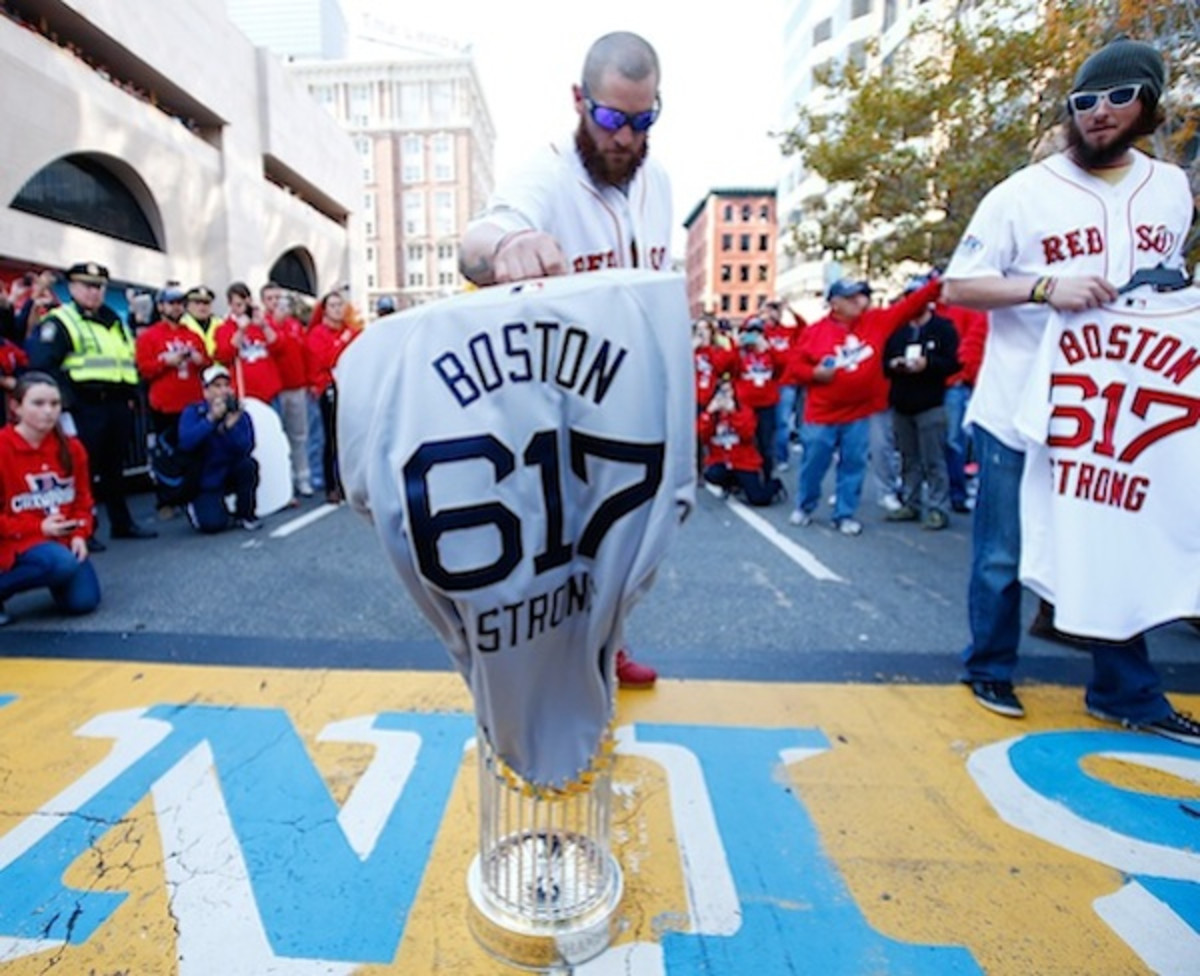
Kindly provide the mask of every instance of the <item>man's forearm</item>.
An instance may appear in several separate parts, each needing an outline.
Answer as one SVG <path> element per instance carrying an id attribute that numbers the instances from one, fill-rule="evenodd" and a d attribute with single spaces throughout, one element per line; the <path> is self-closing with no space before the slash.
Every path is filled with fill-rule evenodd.
<path id="1" fill-rule="evenodd" d="M 943 280 L 942 301 L 948 304 L 985 310 L 1013 306 L 1029 302 L 1031 293 L 1038 279 L 1033 276 L 1015 277 L 986 277 Z"/>

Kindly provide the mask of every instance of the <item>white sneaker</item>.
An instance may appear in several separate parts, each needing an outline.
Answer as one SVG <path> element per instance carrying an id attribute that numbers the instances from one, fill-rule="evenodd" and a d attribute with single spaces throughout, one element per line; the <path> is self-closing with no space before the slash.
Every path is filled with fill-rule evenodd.
<path id="1" fill-rule="evenodd" d="M 314 489 L 312 483 L 306 480 L 301 480 L 297 486 L 297 492 L 300 496 L 308 498 L 314 496 Z"/>
<path id="2" fill-rule="evenodd" d="M 788 462 L 786 460 L 777 462 L 774 468 L 774 471 L 779 472 L 784 472 L 788 470 L 789 466 Z"/>
<path id="3" fill-rule="evenodd" d="M 794 526 L 807 526 L 811 524 L 813 520 L 811 513 L 796 509 L 791 512 L 788 519 L 789 523 Z"/>
<path id="4" fill-rule="evenodd" d="M 853 518 L 844 518 L 835 522 L 835 526 L 841 534 L 849 536 L 856 536 L 861 534 L 863 530 L 862 524 Z"/>
<path id="5" fill-rule="evenodd" d="M 879 501 L 879 506 L 888 512 L 894 512 L 899 511 L 902 507 L 902 503 L 898 497 L 894 492 L 889 492 L 881 497 Z"/>

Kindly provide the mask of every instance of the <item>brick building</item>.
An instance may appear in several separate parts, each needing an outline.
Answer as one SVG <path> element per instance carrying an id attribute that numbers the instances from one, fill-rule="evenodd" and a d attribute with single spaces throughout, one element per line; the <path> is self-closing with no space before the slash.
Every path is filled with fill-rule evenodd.
<path id="1" fill-rule="evenodd" d="M 685 262 L 689 308 L 694 318 L 706 312 L 737 321 L 758 310 L 774 294 L 775 280 L 777 223 L 776 216 L 776 192 L 774 188 L 718 188 L 710 190 L 683 222 L 687 232 Z"/>

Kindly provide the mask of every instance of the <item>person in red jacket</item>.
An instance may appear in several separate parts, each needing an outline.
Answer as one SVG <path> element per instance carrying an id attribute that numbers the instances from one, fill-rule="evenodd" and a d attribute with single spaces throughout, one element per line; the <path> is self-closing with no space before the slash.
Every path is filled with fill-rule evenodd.
<path id="1" fill-rule="evenodd" d="M 282 387 L 274 350 L 279 336 L 263 316 L 262 309 L 253 305 L 249 288 L 243 282 L 234 282 L 227 290 L 230 313 L 214 333 L 214 360 L 226 366 L 234 377 L 238 397 L 254 397 L 278 410 L 276 399 Z"/>
<path id="2" fill-rule="evenodd" d="M 289 313 L 289 300 L 282 286 L 271 281 L 259 290 L 264 313 L 264 323 L 276 333 L 274 356 L 281 382 L 281 389 L 278 395 L 278 410 L 290 445 L 293 486 L 295 492 L 304 497 L 312 497 L 313 488 L 308 458 L 308 392 L 312 383 L 309 351 L 304 327 L 300 321 Z"/>
<path id="3" fill-rule="evenodd" d="M 717 327 L 715 322 L 708 318 L 702 318 L 697 320 L 693 327 L 693 343 L 696 407 L 698 414 L 703 411 L 715 392 L 722 374 L 729 372 L 735 366 L 735 356 L 731 350 L 717 344 Z"/>
<path id="4" fill-rule="evenodd" d="M 769 482 L 773 476 L 776 414 L 780 398 L 779 378 L 787 363 L 786 358 L 771 347 L 765 337 L 763 320 L 754 315 L 745 321 L 739 334 L 734 373 L 736 394 L 739 403 L 753 410 L 756 417 L 756 445 L 762 461 L 763 478 Z"/>
<path id="5" fill-rule="evenodd" d="M 739 493 L 749 505 L 769 506 L 782 492 L 783 487 L 778 478 L 765 479 L 762 472 L 762 460 L 756 445 L 757 418 L 750 408 L 738 403 L 733 384 L 727 380 L 721 380 L 707 405 L 700 414 L 697 423 L 700 439 L 704 447 L 703 476 L 706 481 L 722 488 L 728 493 Z"/>
<path id="6" fill-rule="evenodd" d="M 952 511 L 963 513 L 969 511 L 967 480 L 965 471 L 968 441 L 963 424 L 972 389 L 982 363 L 988 328 L 988 318 L 986 312 L 938 302 L 935 307 L 935 313 L 951 321 L 959 336 L 958 358 L 962 368 L 947 379 L 945 406 L 947 426 L 946 457 Z"/>
<path id="7" fill-rule="evenodd" d="M 100 585 L 88 553 L 87 540 L 93 529 L 92 500 L 86 451 L 78 439 L 66 435 L 59 424 L 63 401 L 57 382 L 45 372 L 27 372 L 20 377 L 12 394 L 17 421 L 0 429 L 0 626 L 9 624 L 12 618 L 5 612 L 4 602 L 17 593 L 48 586 L 56 606 L 67 614 L 91 613 L 100 603 Z"/>
<path id="8" fill-rule="evenodd" d="M 763 307 L 764 336 L 768 344 L 786 365 L 793 351 L 808 323 L 788 305 L 777 299 L 766 302 Z M 776 410 L 774 450 L 774 471 L 781 472 L 786 471 L 789 465 L 792 432 L 798 428 L 797 408 L 802 406 L 800 395 L 803 388 L 794 382 L 782 383 L 778 385 L 779 399 Z M 784 321 L 783 315 L 786 310 L 792 320 L 790 324 Z"/>
<path id="9" fill-rule="evenodd" d="M 176 286 L 163 288 L 156 300 L 160 319 L 138 333 L 135 346 L 135 359 L 138 371 L 148 386 L 151 430 L 157 435 L 176 431 L 179 415 L 187 405 L 202 396 L 201 371 L 211 363 L 203 337 L 183 324 L 184 292 Z"/>
<path id="10" fill-rule="evenodd" d="M 319 403 L 324 435 L 322 463 L 327 502 L 340 505 L 344 497 L 337 461 L 336 418 L 337 393 L 333 371 L 342 353 L 361 331 L 356 322 L 350 321 L 350 306 L 340 292 L 335 291 L 326 295 L 317 303 L 310 321 L 307 343 L 312 370 L 312 393 Z"/>
<path id="11" fill-rule="evenodd" d="M 870 415 L 878 410 L 882 351 L 888 336 L 939 295 L 940 282 L 936 279 L 887 308 L 869 309 L 871 287 L 864 281 L 840 279 L 828 288 L 829 315 L 807 327 L 780 381 L 803 383 L 807 390 L 801 439 L 804 450 L 798 481 L 797 506 L 788 520 L 794 525 L 810 525 L 821 497 L 821 484 L 836 452 L 838 456 L 833 524 L 844 535 L 859 535 L 863 525 L 854 517 L 859 503 L 868 460 Z"/>

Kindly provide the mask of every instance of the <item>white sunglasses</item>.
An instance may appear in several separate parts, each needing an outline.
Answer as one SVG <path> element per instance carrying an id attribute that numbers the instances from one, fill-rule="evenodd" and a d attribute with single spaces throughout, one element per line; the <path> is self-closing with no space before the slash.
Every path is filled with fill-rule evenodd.
<path id="1" fill-rule="evenodd" d="M 1102 91 L 1082 91 L 1071 93 L 1068 97 L 1068 102 L 1073 112 L 1082 113 L 1090 112 L 1097 108 L 1101 100 L 1106 101 L 1110 107 L 1122 107 L 1131 103 L 1137 98 L 1142 86 L 1141 82 L 1119 86 Z"/>

